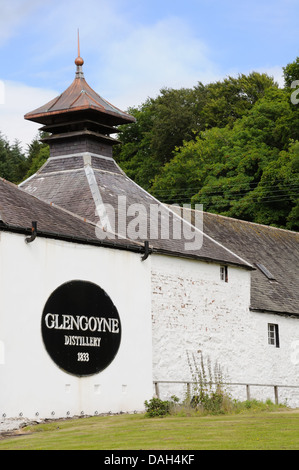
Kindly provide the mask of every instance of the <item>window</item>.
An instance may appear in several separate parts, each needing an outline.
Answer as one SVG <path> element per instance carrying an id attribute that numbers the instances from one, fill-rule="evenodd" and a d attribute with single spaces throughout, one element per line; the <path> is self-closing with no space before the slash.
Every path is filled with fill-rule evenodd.
<path id="1" fill-rule="evenodd" d="M 223 281 L 228 282 L 228 267 L 226 266 L 220 266 L 220 279 Z"/>
<path id="2" fill-rule="evenodd" d="M 268 344 L 277 347 L 279 347 L 279 336 L 278 325 L 276 324 L 268 324 Z"/>

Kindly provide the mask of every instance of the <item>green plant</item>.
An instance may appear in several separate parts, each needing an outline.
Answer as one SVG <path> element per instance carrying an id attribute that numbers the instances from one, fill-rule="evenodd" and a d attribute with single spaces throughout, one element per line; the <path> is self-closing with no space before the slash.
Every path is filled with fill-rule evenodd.
<path id="1" fill-rule="evenodd" d="M 158 398 L 153 398 L 149 401 L 145 401 L 146 412 L 146 416 L 148 417 L 165 416 L 175 412 L 179 409 L 181 405 L 179 403 L 179 398 L 174 395 L 172 395 L 170 399 L 171 400 L 166 400 L 164 401 Z"/>
<path id="2" fill-rule="evenodd" d="M 153 398 L 148 401 L 144 402 L 146 409 L 146 416 L 149 417 L 161 417 L 166 415 L 170 413 L 170 401 L 164 401 L 158 398 Z"/>
<path id="3" fill-rule="evenodd" d="M 217 361 L 213 368 L 209 356 L 205 362 L 202 352 L 199 350 L 200 357 L 198 361 L 193 352 L 190 357 L 187 351 L 188 364 L 193 378 L 193 389 L 192 398 L 189 397 L 191 406 L 199 410 L 212 414 L 218 414 L 226 412 L 228 405 L 231 401 L 227 393 L 224 388 L 223 374 Z"/>

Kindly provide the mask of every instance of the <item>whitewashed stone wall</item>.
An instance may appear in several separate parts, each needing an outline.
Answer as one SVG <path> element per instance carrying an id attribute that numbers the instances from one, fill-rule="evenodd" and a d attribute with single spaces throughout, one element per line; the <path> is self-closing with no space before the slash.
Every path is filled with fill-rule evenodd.
<path id="1" fill-rule="evenodd" d="M 225 380 L 231 383 L 275 385 L 299 385 L 299 360 L 295 360 L 294 344 L 299 338 L 299 319 L 250 311 L 250 271 L 236 267 L 228 267 L 228 282 L 220 281 L 220 264 L 154 255 L 152 259 L 152 313 L 153 335 L 153 372 L 155 381 L 191 381 L 192 377 L 186 353 L 200 357 L 199 350 L 206 361 L 209 357 L 212 367 L 218 362 Z M 268 344 L 267 329 L 268 323 L 279 323 L 280 339 L 280 349 Z M 281 402 L 288 397 L 288 403 L 294 406 L 299 406 L 299 389 L 279 389 L 279 398 Z M 273 387 L 250 387 L 251 398 L 263 399 L 270 398 L 274 401 Z M 160 393 L 165 397 L 187 391 L 183 386 L 159 384 Z M 246 386 L 232 386 L 230 390 L 236 398 L 246 399 Z"/>
<path id="2" fill-rule="evenodd" d="M 150 399 L 153 393 L 153 381 L 192 381 L 187 355 L 202 353 L 205 359 L 210 358 L 212 366 L 218 361 L 226 381 L 236 383 L 287 385 L 299 385 L 299 319 L 279 315 L 251 312 L 249 308 L 250 300 L 250 271 L 229 266 L 228 284 L 220 280 L 220 268 L 217 264 L 152 254 L 145 262 L 141 262 L 140 255 L 123 251 L 80 245 L 47 239 L 38 238 L 27 246 L 22 235 L 0 232 L 0 416 L 18 417 L 21 412 L 25 418 L 34 419 L 38 412 L 40 418 L 62 417 L 75 415 L 140 410 L 144 410 L 144 400 Z M 51 293 L 60 285 L 74 279 L 88 280 L 103 288 L 117 307 L 122 324 L 122 337 L 120 349 L 114 361 L 101 373 L 81 378 L 65 373 L 52 360 L 45 349 L 41 334 L 41 318 L 44 306 Z M 291 406 L 299 406 L 299 389 L 279 388 L 279 398 L 282 403 L 286 398 Z M 279 324 L 280 348 L 268 345 L 267 323 Z M 251 397 L 274 399 L 272 387 L 251 387 Z M 185 394 L 185 385 L 159 386 L 163 396 Z M 246 399 L 246 387 L 242 385 L 230 389 L 236 398 Z"/>
<path id="3" fill-rule="evenodd" d="M 111 412 L 139 411 L 144 409 L 144 402 L 152 393 L 151 295 L 150 288 L 150 262 L 142 263 L 139 254 L 104 248 L 86 246 L 54 240 L 38 238 L 31 244 L 26 244 L 24 236 L 0 231 L 0 416 L 18 417 L 20 412 L 28 419 L 36 418 L 36 412 L 40 418 L 66 417 L 69 411 L 69 416 Z M 122 326 L 122 337 L 119 350 L 113 362 L 102 372 L 88 377 L 76 377 L 61 370 L 53 361 L 45 349 L 41 333 L 41 317 L 46 302 L 52 292 L 63 283 L 77 279 L 95 283 L 105 290 L 117 308 Z"/>

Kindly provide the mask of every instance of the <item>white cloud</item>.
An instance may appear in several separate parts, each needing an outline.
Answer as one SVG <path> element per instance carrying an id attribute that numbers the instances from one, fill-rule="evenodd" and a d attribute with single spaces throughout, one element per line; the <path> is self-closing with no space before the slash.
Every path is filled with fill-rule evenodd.
<path id="1" fill-rule="evenodd" d="M 77 29 L 80 29 L 81 49 L 83 58 L 87 50 L 99 55 L 102 49 L 105 49 L 110 42 L 114 40 L 120 31 L 123 31 L 130 26 L 117 10 L 117 0 L 86 0 L 82 4 L 81 0 L 52 0 L 45 8 L 45 15 L 38 15 L 38 21 L 34 23 L 33 27 L 36 35 L 42 37 L 42 41 L 38 42 L 34 45 L 34 51 L 36 64 L 46 64 L 51 60 L 64 57 L 71 52 L 73 61 L 76 57 L 77 47 Z M 35 0 L 43 4 L 42 0 Z"/>
<path id="2" fill-rule="evenodd" d="M 17 32 L 18 27 L 23 21 L 32 11 L 40 2 L 40 0 L 0 0 L 0 12 L 1 10 L 0 19 L 0 46 L 4 44 L 6 40 L 15 35 Z"/>
<path id="3" fill-rule="evenodd" d="M 115 90 L 113 98 L 119 99 L 117 106 L 141 104 L 148 96 L 155 97 L 163 87 L 174 88 L 193 87 L 200 81 L 206 83 L 222 78 L 216 66 L 209 58 L 210 52 L 204 42 L 197 38 L 193 31 L 181 20 L 177 18 L 170 18 L 154 24 L 134 29 L 120 40 L 108 45 L 105 57 L 105 68 L 102 63 L 98 65 L 102 79 L 107 83 L 106 88 L 111 91 Z M 95 84 L 100 87 L 101 83 Z"/>
<path id="4" fill-rule="evenodd" d="M 0 130 L 3 135 L 6 136 L 11 144 L 16 138 L 20 141 L 24 149 L 37 135 L 40 125 L 24 119 L 24 115 L 28 112 L 33 110 L 41 106 L 57 96 L 59 93 L 53 90 L 47 90 L 31 87 L 21 83 L 8 81 L 4 81 L 4 103 L 0 105 Z"/>
<path id="5" fill-rule="evenodd" d="M 258 69 L 257 72 L 264 73 L 268 74 L 268 75 L 273 77 L 276 82 L 278 83 L 279 87 L 283 88 L 284 87 L 284 83 L 283 68 L 280 66 L 276 66 L 268 67 L 266 65 L 264 69 Z"/>

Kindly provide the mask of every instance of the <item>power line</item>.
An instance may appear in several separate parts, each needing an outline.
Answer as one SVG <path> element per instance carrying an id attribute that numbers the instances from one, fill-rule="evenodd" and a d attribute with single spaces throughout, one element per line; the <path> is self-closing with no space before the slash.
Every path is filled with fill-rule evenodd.
<path id="1" fill-rule="evenodd" d="M 219 192 L 230 188 L 246 186 L 254 185 L 254 187 L 255 188 L 247 190 L 242 190 L 247 192 L 250 191 L 258 187 L 259 183 L 234 183 L 230 184 L 224 183 L 223 186 L 224 187 L 218 186 L 219 190 Z M 285 189 L 299 189 L 299 185 L 297 181 L 293 183 L 289 183 L 281 186 L 280 189 L 272 190 L 273 191 L 282 191 Z M 189 192 L 191 191 L 195 191 L 197 192 L 201 189 L 198 187 L 189 187 L 183 188 L 181 186 L 179 191 L 176 191 L 176 194 L 184 194 L 186 190 L 187 191 Z M 168 192 L 172 189 L 167 189 L 163 190 L 155 190 L 154 193 L 157 194 L 170 193 Z M 274 186 L 269 184 L 270 185 L 262 185 L 263 190 L 264 189 L 271 188 Z M 174 189 L 176 188 L 171 188 Z"/>
<path id="2" fill-rule="evenodd" d="M 264 190 L 262 191 L 260 190 L 253 196 L 258 197 L 262 197 L 265 195 L 270 197 L 273 196 L 292 196 L 297 195 L 299 190 L 299 186 L 290 187 L 283 189 L 279 189 Z M 175 194 L 170 196 L 175 198 L 188 197 L 192 197 L 196 195 L 199 195 L 199 197 L 209 197 L 222 196 L 226 192 L 226 188 L 225 190 L 213 191 L 207 191 L 202 194 L 198 194 L 200 191 L 194 192 L 188 190 L 180 192 L 175 192 Z M 234 191 L 231 197 L 243 197 L 250 194 L 252 195 L 254 192 L 254 190 L 248 191 Z M 154 196 L 162 198 L 167 195 L 161 194 L 154 192 Z M 287 194 L 284 193 L 287 192 Z"/>
<path id="3" fill-rule="evenodd" d="M 265 199 L 288 198 L 293 196 L 297 196 L 299 199 L 299 194 L 296 192 L 291 192 L 288 194 L 273 194 L 273 195 L 266 193 L 261 193 L 257 194 L 247 193 L 244 195 L 249 195 L 254 199 Z M 201 199 L 209 200 L 219 196 L 219 197 L 222 195 L 215 195 L 215 194 L 210 197 L 209 193 L 208 195 L 205 194 L 198 197 Z M 230 195 L 232 196 L 226 196 L 224 199 L 222 196 L 222 200 L 236 200 L 238 195 Z M 179 198 L 176 196 L 171 196 L 167 198 L 167 197 L 164 199 L 188 199 L 190 198 L 186 195 L 185 197 Z M 241 195 L 240 195 L 240 199 L 241 199 L 245 196 Z"/>
<path id="4" fill-rule="evenodd" d="M 292 193 L 288 195 L 282 195 L 278 197 L 274 195 L 273 197 L 270 196 L 266 197 L 262 197 L 260 195 L 254 196 L 252 198 L 254 202 L 264 203 L 279 202 L 285 202 L 292 196 L 298 196 L 299 199 L 298 193 Z M 198 203 L 211 205 L 216 206 L 232 204 L 230 203 L 235 202 L 241 202 L 245 203 L 241 196 L 238 200 L 236 197 L 226 198 L 222 198 L 221 201 L 212 201 L 204 197 L 200 198 L 199 199 Z M 165 198 L 165 201 L 161 200 L 161 202 L 167 203 L 171 202 L 180 204 L 185 202 L 187 203 L 191 203 L 191 198 L 183 198 L 171 197 L 169 198 Z M 261 201 L 260 198 L 261 197 Z"/>

